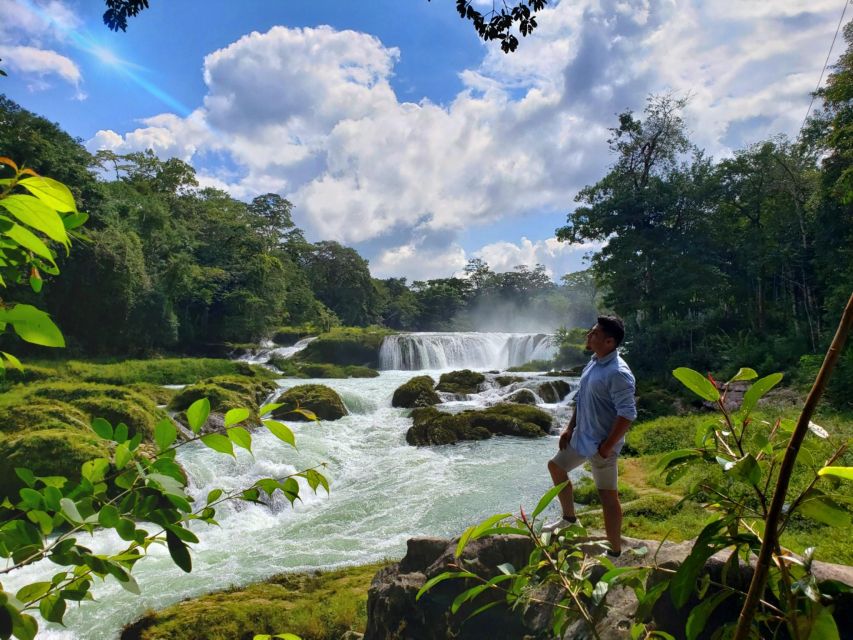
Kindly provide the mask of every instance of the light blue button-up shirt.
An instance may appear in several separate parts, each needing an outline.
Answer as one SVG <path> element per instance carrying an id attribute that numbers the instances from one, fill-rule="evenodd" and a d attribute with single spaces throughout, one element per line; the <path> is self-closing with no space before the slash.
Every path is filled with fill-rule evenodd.
<path id="1" fill-rule="evenodd" d="M 635 400 L 635 379 L 628 365 L 615 350 L 599 359 L 595 354 L 583 370 L 575 397 L 576 409 L 576 424 L 570 444 L 579 454 L 588 457 L 596 453 L 600 444 L 609 436 L 617 415 L 633 422 L 637 415 Z M 613 447 L 614 455 L 619 453 L 624 443 L 624 437 Z"/>

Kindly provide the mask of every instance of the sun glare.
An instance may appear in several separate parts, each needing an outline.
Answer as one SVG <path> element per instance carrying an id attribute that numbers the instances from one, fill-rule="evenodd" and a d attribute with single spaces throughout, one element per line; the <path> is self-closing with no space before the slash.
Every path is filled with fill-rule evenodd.
<path id="1" fill-rule="evenodd" d="M 122 64 L 122 60 L 111 50 L 100 46 L 92 48 L 92 53 L 103 63 L 110 66 L 119 66 Z"/>

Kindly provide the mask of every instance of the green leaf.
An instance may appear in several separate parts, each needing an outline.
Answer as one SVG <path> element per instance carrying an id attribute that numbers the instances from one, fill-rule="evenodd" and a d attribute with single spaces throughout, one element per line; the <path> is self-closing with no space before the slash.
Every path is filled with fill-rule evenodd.
<path id="1" fill-rule="evenodd" d="M 31 196 L 25 195 L 12 195 L 0 200 L 0 204 L 21 222 L 43 233 L 53 240 L 68 246 L 69 241 L 66 229 L 60 216 L 55 210 Z"/>
<path id="2" fill-rule="evenodd" d="M 29 251 L 55 265 L 53 255 L 45 243 L 37 236 L 26 228 L 13 222 L 10 228 L 2 232 L 23 248 Z"/>
<path id="3" fill-rule="evenodd" d="M 16 333 L 24 340 L 33 344 L 50 347 L 65 347 L 65 342 L 63 336 L 48 314 L 31 305 L 18 304 L 11 308 L 0 309 L 0 325 L 5 323 L 12 324 Z"/>
<path id="4" fill-rule="evenodd" d="M 201 441 L 208 447 L 219 452 L 234 456 L 234 452 L 232 443 L 228 437 L 216 433 L 210 434 L 201 437 Z"/>
<path id="5" fill-rule="evenodd" d="M 282 406 L 282 404 L 271 403 L 267 404 L 261 406 L 258 412 L 260 416 L 264 416 L 271 413 L 276 409 Z"/>
<path id="6" fill-rule="evenodd" d="M 120 422 L 115 428 L 113 436 L 113 440 L 117 443 L 121 444 L 126 442 L 128 438 L 128 426 L 124 423 Z"/>
<path id="7" fill-rule="evenodd" d="M 114 576 L 122 588 L 135 595 L 141 595 L 141 590 L 135 578 L 129 573 L 125 573 L 122 577 Z"/>
<path id="8" fill-rule="evenodd" d="M 163 420 L 159 421 L 155 427 L 155 433 L 154 438 L 160 452 L 164 451 L 170 447 L 173 444 L 177 437 L 177 429 L 169 418 L 164 418 Z"/>
<path id="9" fill-rule="evenodd" d="M 755 457 L 750 452 L 742 458 L 726 469 L 730 474 L 746 482 L 751 485 L 755 486 L 761 481 L 761 469 Z"/>
<path id="10" fill-rule="evenodd" d="M 66 604 L 64 599 L 58 594 L 52 594 L 41 600 L 39 604 L 39 611 L 44 619 L 50 622 L 61 623 L 66 609 Z"/>
<path id="11" fill-rule="evenodd" d="M 20 371 L 24 370 L 22 363 L 15 356 L 11 354 L 6 352 L 0 351 L 0 353 L 9 363 L 12 367 Z"/>
<path id="12" fill-rule="evenodd" d="M 136 529 L 133 521 L 127 518 L 120 518 L 119 522 L 116 524 L 115 529 L 121 538 L 126 541 L 133 541 L 135 538 L 135 533 Z"/>
<path id="13" fill-rule="evenodd" d="M 227 428 L 246 420 L 250 416 L 250 411 L 245 408 L 237 408 L 229 410 L 225 415 L 224 426 Z"/>
<path id="14" fill-rule="evenodd" d="M 186 412 L 189 425 L 193 433 L 198 434 L 208 418 L 210 411 L 210 401 L 206 398 L 201 398 L 190 405 Z"/>
<path id="15" fill-rule="evenodd" d="M 118 445 L 115 450 L 114 463 L 117 469 L 124 469 L 131 460 L 132 455 L 127 445 L 123 443 Z"/>
<path id="16" fill-rule="evenodd" d="M 38 276 L 35 270 L 31 276 L 30 275 L 29 282 L 32 290 L 36 293 L 40 293 L 43 287 L 44 282 L 40 276 Z"/>
<path id="17" fill-rule="evenodd" d="M 828 466 L 821 468 L 818 472 L 819 477 L 829 475 L 838 477 L 846 480 L 853 481 L 853 467 Z"/>
<path id="18" fill-rule="evenodd" d="M 294 434 L 287 426 L 280 422 L 275 420 L 268 419 L 262 421 L 263 423 L 272 434 L 281 440 L 285 442 L 294 448 L 296 448 L 296 444 Z"/>
<path id="19" fill-rule="evenodd" d="M 15 597 L 20 601 L 25 604 L 29 603 L 40 598 L 50 591 L 53 586 L 52 582 L 34 582 L 23 587 L 17 592 Z"/>
<path id="20" fill-rule="evenodd" d="M 744 418 L 748 416 L 755 407 L 759 399 L 763 396 L 781 381 L 783 377 L 783 373 L 774 373 L 758 380 L 748 389 L 744 395 L 741 411 Z"/>
<path id="21" fill-rule="evenodd" d="M 717 402 L 720 398 L 720 393 L 713 383 L 696 371 L 685 367 L 681 367 L 674 370 L 673 374 L 681 383 L 700 397 L 711 402 Z"/>
<path id="22" fill-rule="evenodd" d="M 80 514 L 75 503 L 70 498 L 63 498 L 60 500 L 61 510 L 62 514 L 73 524 L 77 524 L 83 521 L 83 519 Z"/>
<path id="23" fill-rule="evenodd" d="M 695 449 L 679 449 L 671 452 L 662 457 L 655 466 L 658 470 L 663 471 L 679 463 L 692 459 L 700 457 L 701 453 Z"/>
<path id="24" fill-rule="evenodd" d="M 63 224 L 67 230 L 72 230 L 81 226 L 88 220 L 89 216 L 87 213 L 81 212 L 77 212 L 63 217 Z"/>
<path id="25" fill-rule="evenodd" d="M 32 616 L 25 614 L 20 614 L 16 611 L 12 614 L 13 624 L 13 635 L 20 640 L 34 640 L 38 629 L 38 625 L 36 621 Z M 5 606 L 9 607 L 12 605 L 8 604 Z"/>
<path id="26" fill-rule="evenodd" d="M 187 547 L 172 531 L 166 530 L 167 541 L 167 545 L 170 555 L 177 566 L 187 573 L 191 572 L 192 566 L 191 557 Z"/>
<path id="27" fill-rule="evenodd" d="M 850 526 L 851 520 L 851 516 L 848 512 L 830 497 L 817 490 L 812 490 L 800 504 L 797 510 L 800 514 L 818 522 L 834 527 L 844 528 Z"/>
<path id="28" fill-rule="evenodd" d="M 570 481 L 566 481 L 549 489 L 540 500 L 531 515 L 531 519 L 535 519 L 554 499 L 568 484 Z"/>
<path id="29" fill-rule="evenodd" d="M 706 628 L 710 616 L 717 607 L 733 593 L 727 590 L 723 590 L 711 597 L 704 600 L 691 611 L 688 617 L 685 629 L 688 640 L 696 640 L 699 636 Z"/>
<path id="30" fill-rule="evenodd" d="M 735 382 L 752 380 L 758 377 L 758 375 L 756 371 L 750 368 L 741 368 L 728 382 L 730 383 Z"/>
<path id="31" fill-rule="evenodd" d="M 47 206 L 62 212 L 77 212 L 77 210 L 73 196 L 67 186 L 51 178 L 39 176 L 33 176 L 19 181 L 17 184 L 25 188 Z"/>
<path id="32" fill-rule="evenodd" d="M 93 419 L 91 425 L 92 430 L 101 438 L 107 440 L 112 440 L 114 431 L 112 426 L 106 419 L 98 417 Z"/>
<path id="33" fill-rule="evenodd" d="M 455 572 L 451 571 L 447 571 L 436 576 L 427 581 L 421 588 L 416 595 L 416 600 L 419 600 L 426 592 L 439 583 L 449 579 L 464 578 L 476 578 L 477 576 L 471 572 L 463 571 L 459 571 Z"/>
<path id="34" fill-rule="evenodd" d="M 840 634 L 836 623 L 832 614 L 832 608 L 822 606 L 812 625 L 808 640 L 840 640 Z"/>
<path id="35" fill-rule="evenodd" d="M 228 437 L 234 444 L 251 452 L 251 436 L 247 430 L 241 427 L 232 427 L 226 431 Z"/>
<path id="36" fill-rule="evenodd" d="M 683 607 L 690 598 L 695 589 L 697 577 L 707 561 L 716 551 L 718 547 L 714 542 L 714 538 L 725 525 L 724 520 L 715 520 L 707 525 L 698 536 L 690 553 L 671 579 L 669 590 L 671 598 L 677 608 Z"/>
<path id="37" fill-rule="evenodd" d="M 114 528 L 120 522 L 120 512 L 116 507 L 110 504 L 105 504 L 98 513 L 98 520 L 101 525 L 108 528 Z"/>
<path id="38" fill-rule="evenodd" d="M 209 505 L 219 499 L 224 493 L 222 489 L 217 488 L 209 492 L 206 500 L 206 504 Z"/>

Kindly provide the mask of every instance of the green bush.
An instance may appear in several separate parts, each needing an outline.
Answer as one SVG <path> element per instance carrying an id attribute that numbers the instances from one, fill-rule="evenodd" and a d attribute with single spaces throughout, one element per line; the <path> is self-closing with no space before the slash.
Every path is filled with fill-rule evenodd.
<path id="1" fill-rule="evenodd" d="M 273 415 L 278 418 L 294 421 L 306 421 L 310 419 L 299 413 L 295 413 L 295 409 L 304 409 L 312 412 L 321 420 L 336 420 L 349 414 L 348 413 L 339 395 L 333 390 L 323 385 L 313 384 L 299 385 L 285 391 L 275 402 L 283 405 L 274 411 Z"/>
<path id="2" fill-rule="evenodd" d="M 696 430 L 700 425 L 709 424 L 717 424 L 718 416 L 711 414 L 690 414 L 683 416 L 667 416 L 644 422 L 640 422 L 633 425 L 626 436 L 626 442 L 623 452 L 628 455 L 652 455 L 694 446 Z"/>
<path id="3" fill-rule="evenodd" d="M 433 378 L 427 375 L 414 377 L 398 387 L 394 392 L 392 399 L 392 407 L 410 408 L 427 406 L 439 404 L 441 401 L 434 389 L 435 382 Z"/>
<path id="4" fill-rule="evenodd" d="M 436 390 L 443 392 L 459 394 L 471 394 L 476 393 L 479 389 L 479 385 L 485 381 L 485 376 L 481 373 L 467 369 L 441 374 Z"/>
<path id="5" fill-rule="evenodd" d="M 109 453 L 105 441 L 101 440 L 92 432 L 77 431 L 65 428 L 32 431 L 0 439 L 0 498 L 16 494 L 23 484 L 14 472 L 15 467 L 27 467 L 37 476 L 63 476 L 72 481 L 80 480 L 80 468 L 83 463 L 96 457 L 107 457 Z"/>
<path id="6" fill-rule="evenodd" d="M 220 640 L 251 639 L 255 633 L 275 634 L 285 630 L 307 640 L 339 640 L 347 631 L 364 632 L 367 620 L 367 592 L 375 574 L 385 564 L 372 564 L 327 572 L 306 574 L 284 574 L 256 584 L 206 595 L 176 604 L 158 612 L 150 612 L 138 621 L 125 628 L 121 640 Z"/>

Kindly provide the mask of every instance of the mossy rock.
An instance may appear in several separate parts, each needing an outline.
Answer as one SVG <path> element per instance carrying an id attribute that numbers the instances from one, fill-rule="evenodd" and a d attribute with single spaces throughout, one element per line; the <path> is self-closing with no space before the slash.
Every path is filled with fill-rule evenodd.
<path id="1" fill-rule="evenodd" d="M 549 360 L 534 360 L 523 364 L 510 367 L 506 370 L 509 372 L 536 372 L 547 371 L 551 369 L 553 365 L 553 362 Z"/>
<path id="2" fill-rule="evenodd" d="M 291 346 L 302 339 L 311 336 L 312 332 L 307 329 L 302 329 L 298 327 L 281 327 L 272 335 L 272 341 L 279 346 Z"/>
<path id="3" fill-rule="evenodd" d="M 89 431 L 90 419 L 88 415 L 70 404 L 55 400 L 37 400 L 0 408 L 0 431 L 8 435 L 39 430 L 73 429 L 80 431 Z"/>
<path id="4" fill-rule="evenodd" d="M 509 435 L 529 438 L 545 436 L 549 433 L 552 419 L 549 414 L 534 407 L 515 404 L 502 404 L 482 410 L 470 410 L 455 414 L 442 412 L 433 407 L 415 408 L 412 413 L 413 425 L 407 432 L 406 439 L 409 444 L 417 446 L 452 444 L 459 441 L 488 439 L 494 435 Z"/>
<path id="5" fill-rule="evenodd" d="M 138 433 L 142 434 L 144 440 L 149 441 L 153 439 L 155 425 L 161 419 L 167 417 L 165 413 L 158 409 L 150 410 L 131 401 L 101 396 L 92 396 L 72 401 L 73 406 L 87 413 L 92 418 L 104 418 L 114 426 L 120 423 L 124 423 L 128 426 L 130 438 Z"/>
<path id="6" fill-rule="evenodd" d="M 274 367 L 285 377 L 295 377 L 302 378 L 307 376 L 301 371 L 300 367 L 292 358 L 274 355 L 268 359 L 267 364 Z"/>
<path id="7" fill-rule="evenodd" d="M 501 376 L 496 376 L 495 381 L 499 386 L 504 387 L 509 386 L 514 383 L 523 382 L 525 378 L 518 376 L 513 376 L 503 375 Z"/>
<path id="8" fill-rule="evenodd" d="M 239 394 L 249 400 L 254 406 L 258 406 L 272 393 L 278 388 L 275 382 L 270 380 L 255 378 L 249 378 L 242 376 L 217 376 L 209 378 L 200 381 L 201 384 L 212 384 Z"/>
<path id="9" fill-rule="evenodd" d="M 472 394 L 479 391 L 479 385 L 485 381 L 484 374 L 467 369 L 446 373 L 441 375 L 436 390 L 443 392 L 461 394 Z"/>
<path id="10" fill-rule="evenodd" d="M 358 365 L 348 365 L 344 366 L 325 363 L 305 363 L 298 365 L 299 372 L 304 375 L 300 377 L 327 379 L 366 378 L 374 378 L 380 375 L 378 371 L 372 368 Z"/>
<path id="11" fill-rule="evenodd" d="M 429 406 L 441 403 L 440 398 L 434 389 L 435 383 L 433 378 L 425 375 L 415 377 L 401 385 L 395 390 L 392 399 L 392 407 L 410 408 Z"/>
<path id="12" fill-rule="evenodd" d="M 120 636 L 122 640 L 250 640 L 257 634 L 275 634 L 285 630 L 307 640 L 339 640 L 351 631 L 362 632 L 366 627 L 368 590 L 375 575 L 386 563 L 375 564 L 307 574 L 283 574 L 255 584 L 204 595 L 177 603 L 159 611 L 146 613 L 141 619 L 125 627 Z"/>
<path id="13" fill-rule="evenodd" d="M 322 334 L 308 344 L 305 349 L 294 355 L 294 359 L 304 362 L 327 363 L 342 365 L 361 365 L 375 368 L 379 366 L 379 353 L 381 344 L 385 337 L 394 333 L 386 329 L 377 328 L 354 329 L 338 329 Z"/>
<path id="14" fill-rule="evenodd" d="M 519 404 L 532 405 L 537 404 L 537 396 L 529 389 L 523 388 L 525 389 L 518 389 L 508 396 L 507 396 L 505 401 Z"/>
<path id="15" fill-rule="evenodd" d="M 308 421 L 309 419 L 300 413 L 293 411 L 298 408 L 313 412 L 321 420 L 336 420 L 349 415 L 339 395 L 332 389 L 323 385 L 309 384 L 307 385 L 299 385 L 285 391 L 275 402 L 282 405 L 273 412 L 274 417 L 292 421 Z"/>
<path id="16" fill-rule="evenodd" d="M 6 381 L 13 384 L 36 382 L 55 379 L 63 377 L 59 370 L 49 367 L 33 365 L 25 365 L 22 371 L 12 368 L 6 368 L 2 378 Z"/>
<path id="17" fill-rule="evenodd" d="M 177 394 L 178 390 L 151 383 L 134 383 L 126 386 L 129 388 L 147 397 L 158 405 L 168 405 L 172 398 Z"/>
<path id="18" fill-rule="evenodd" d="M 26 467 L 38 476 L 64 476 L 74 483 L 80 479 L 80 468 L 83 463 L 97 457 L 110 457 L 106 442 L 100 439 L 92 432 L 85 432 L 64 428 L 39 430 L 25 433 L 0 440 L 0 497 L 15 496 L 23 484 L 14 472 L 15 467 Z"/>
<path id="19" fill-rule="evenodd" d="M 231 409 L 243 407 L 251 409 L 255 403 L 253 395 L 247 395 L 227 389 L 216 384 L 206 383 L 197 383 L 180 390 L 172 399 L 168 406 L 171 411 L 182 412 L 198 400 L 205 398 L 209 400 L 212 412 L 224 412 Z"/>
<path id="20" fill-rule="evenodd" d="M 545 382 L 539 385 L 537 390 L 538 394 L 543 401 L 547 403 L 557 403 L 563 400 L 571 391 L 571 387 L 568 382 L 561 380 L 555 380 L 553 381 Z"/>

